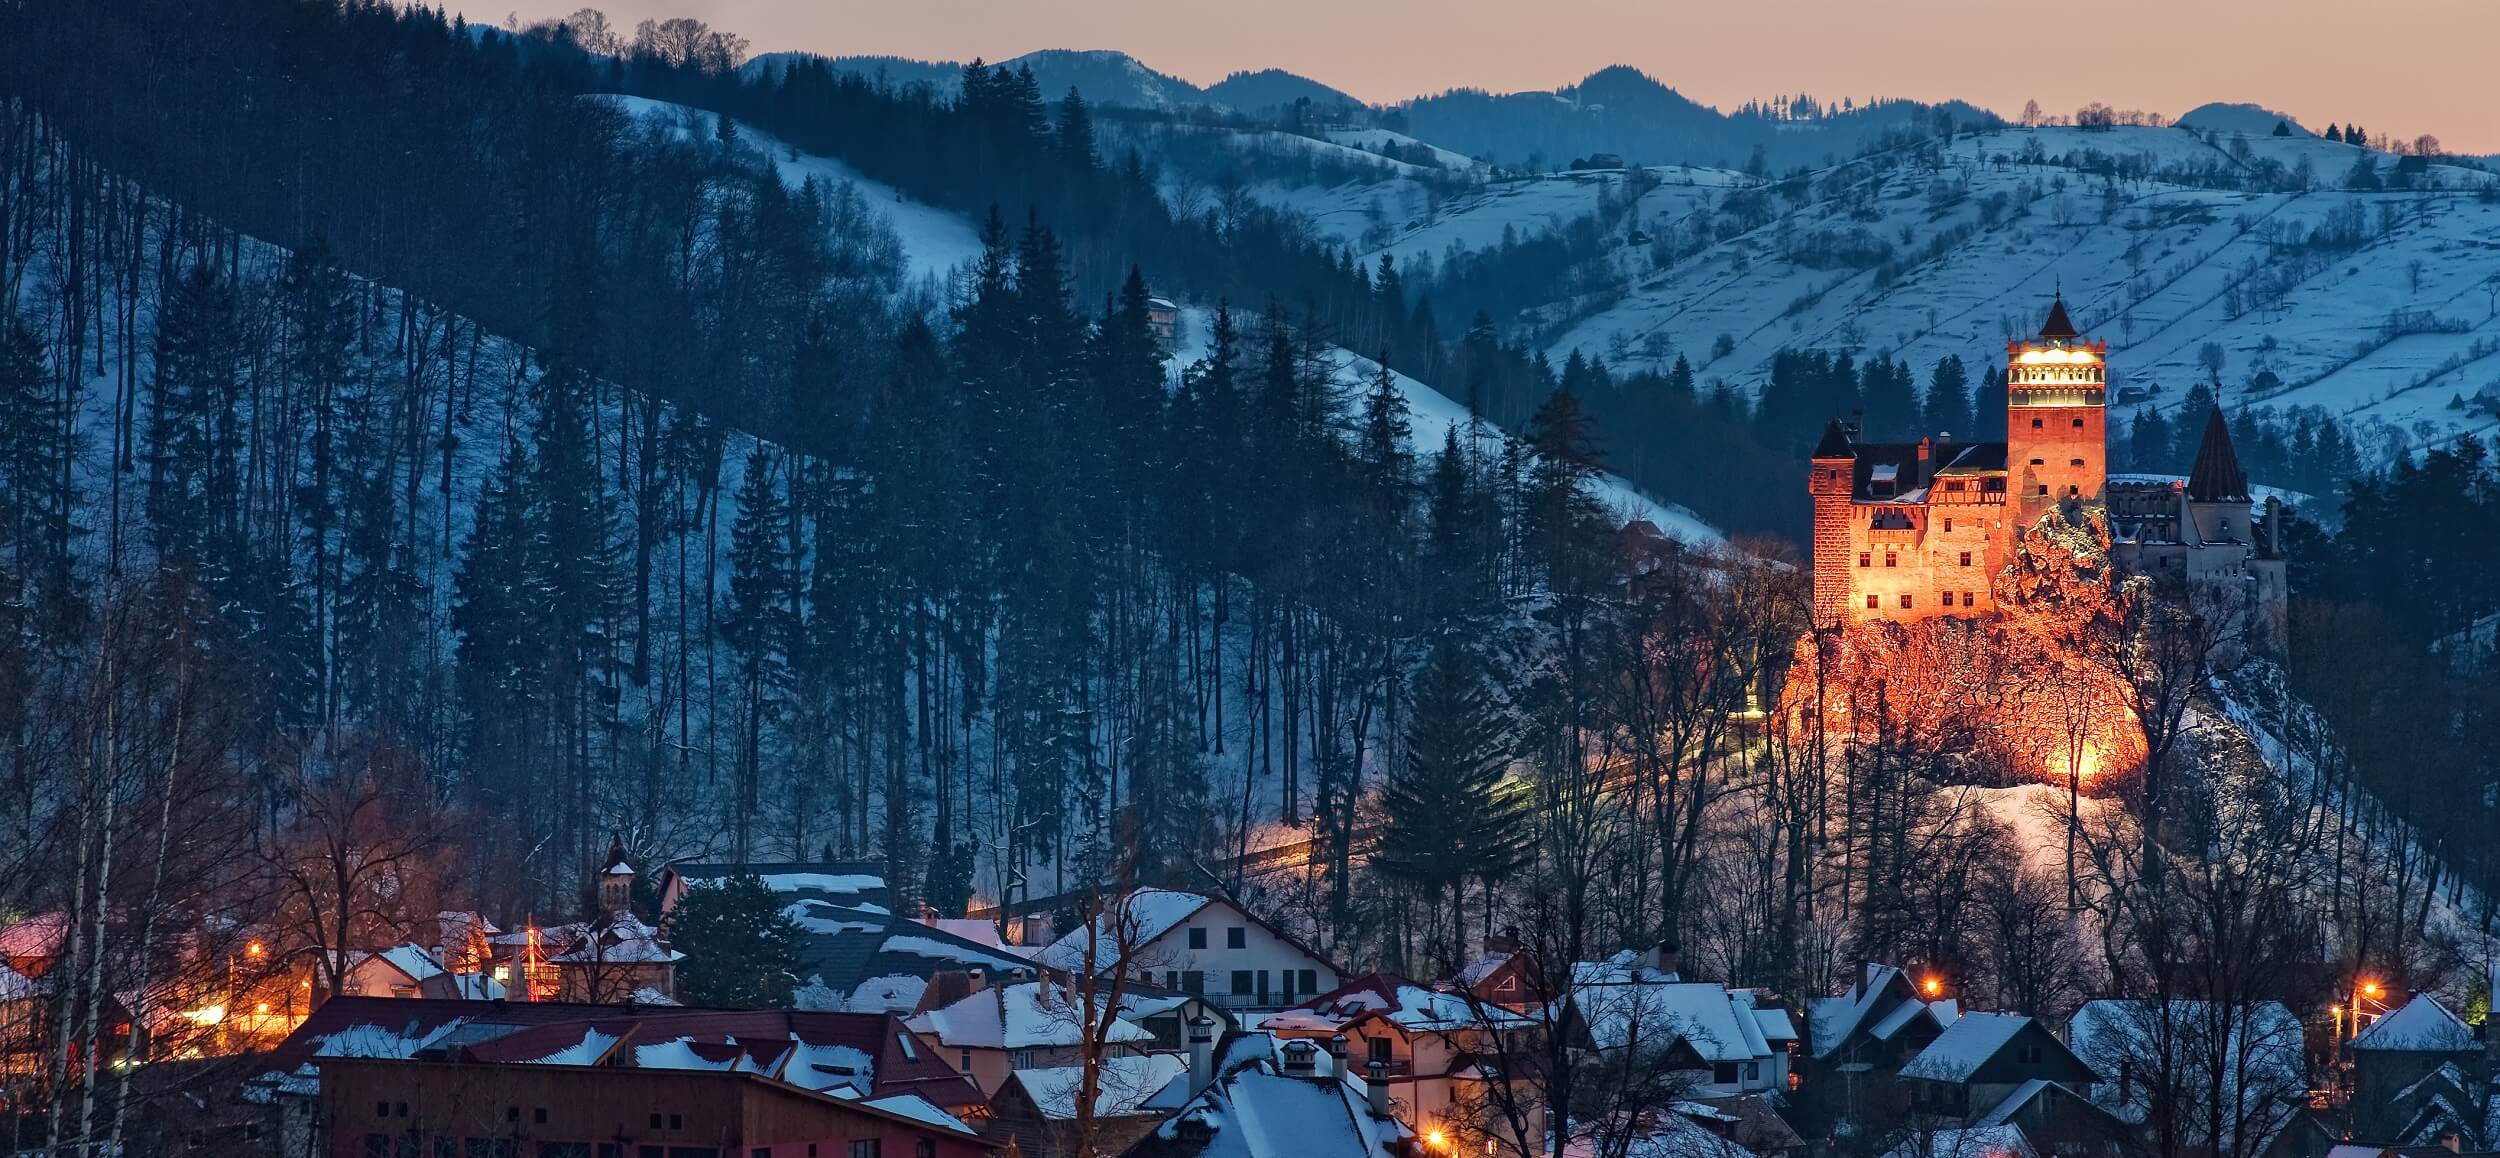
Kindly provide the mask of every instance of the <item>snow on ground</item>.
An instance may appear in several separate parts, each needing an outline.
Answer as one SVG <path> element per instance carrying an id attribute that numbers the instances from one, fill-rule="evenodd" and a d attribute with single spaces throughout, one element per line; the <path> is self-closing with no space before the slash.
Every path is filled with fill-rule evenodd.
<path id="1" fill-rule="evenodd" d="M 757 155 L 771 162 L 785 183 L 794 187 L 811 179 L 830 189 L 847 183 L 883 215 L 903 243 L 907 275 L 914 284 L 933 276 L 942 280 L 959 266 L 977 259 L 982 249 L 975 225 L 959 213 L 906 198 L 893 187 L 868 178 L 838 159 L 800 151 L 768 133 L 739 122 L 738 134 Z M 718 115 L 685 105 L 620 94 L 602 94 L 631 115 L 675 126 L 682 133 L 711 133 Z"/>
<path id="2" fill-rule="evenodd" d="M 1647 520 L 1669 538 L 1692 548 L 1712 547 L 1725 543 L 1724 534 L 1687 508 L 1649 496 L 1618 475 L 1602 473 L 1595 486 L 1596 500 L 1626 523 Z M 1466 407 L 1420 381 L 1393 369 L 1392 378 L 1410 407 L 1410 447 L 1418 457 L 1437 453 L 1451 428 L 1460 428 L 1463 441 L 1470 416 Z M 1207 356 L 1212 314 L 1204 309 L 1190 308 L 1181 311 L 1172 355 L 1167 362 L 1168 374 L 1176 381 L 1180 370 Z M 1337 347 L 1330 351 L 1339 385 L 1349 390 L 1362 390 L 1377 378 L 1379 363 Z M 1488 426 L 1480 448 L 1487 457 L 1498 457 L 1503 432 Z M 1236 326 L 1248 326 L 1248 315 L 1236 314 Z"/>
<path id="3" fill-rule="evenodd" d="M 1467 172 L 1485 169 L 1485 163 L 1466 155 L 1434 145 L 1403 133 L 1377 128 L 1332 130 L 1328 134 L 1330 141 L 1372 153 L 1391 146 L 1405 151 L 1422 147 L 1444 169 L 1459 172 Z"/>
<path id="4" fill-rule="evenodd" d="M 2015 845 L 2027 869 L 2046 878 L 2065 879 L 2065 855 L 2069 816 L 2069 796 L 2062 784 L 2026 783 L 2003 787 L 1958 787 L 1945 790 L 1957 801 L 1975 809 L 2012 832 Z M 2106 818 L 2116 813 L 2120 806 L 2113 800 L 2084 796 L 2073 800 L 2084 829 L 2091 830 L 2105 826 Z"/>

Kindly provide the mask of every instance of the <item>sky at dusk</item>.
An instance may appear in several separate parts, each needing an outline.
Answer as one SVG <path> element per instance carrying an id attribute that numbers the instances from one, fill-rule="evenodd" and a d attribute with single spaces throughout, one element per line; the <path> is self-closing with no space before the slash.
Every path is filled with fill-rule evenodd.
<path id="1" fill-rule="evenodd" d="M 757 52 L 795 49 L 831 55 L 882 54 L 931 59 L 1003 58 L 1042 48 L 1115 48 L 1203 86 L 1235 70 L 1283 67 L 1379 103 L 1464 85 L 1508 92 L 1559 87 L 1609 63 L 1635 65 L 1698 100 L 1724 108 L 1776 92 L 1969 100 L 2011 116 L 2034 97 L 2050 112 L 2068 112 L 2090 100 L 2176 115 L 2209 100 L 2249 101 L 2291 113 L 2313 127 L 2353 121 L 2403 137 L 2432 132 L 2453 152 L 2500 153 L 2500 101 L 2492 94 L 2492 46 L 2500 41 L 2500 4 L 2490 0 L 1728 0 L 1705 4 L 1644 0 L 607 0 L 597 5 L 626 30 L 642 17 L 692 15 L 748 37 Z M 472 20 L 525 22 L 570 13 L 582 0 L 489 0 L 461 6 Z"/>

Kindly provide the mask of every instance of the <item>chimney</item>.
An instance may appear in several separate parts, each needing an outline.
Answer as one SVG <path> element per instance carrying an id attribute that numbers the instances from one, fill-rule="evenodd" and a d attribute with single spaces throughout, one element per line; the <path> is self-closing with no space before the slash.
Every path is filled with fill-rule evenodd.
<path id="1" fill-rule="evenodd" d="M 1342 1070 L 1342 1065 L 1347 1055 L 1348 1045 L 1348 1036 L 1340 1031 L 1328 1038 L 1328 1053 L 1334 1063 Z"/>
<path id="2" fill-rule="evenodd" d="M 1367 1064 L 1367 1097 L 1370 1114 L 1377 1120 L 1387 1120 L 1391 1117 L 1389 1093 L 1385 1062 L 1373 1061 Z"/>
<path id="3" fill-rule="evenodd" d="M 1307 1039 L 1291 1039 L 1282 1046 L 1284 1054 L 1283 1071 L 1285 1076 L 1305 1080 L 1312 1080 L 1316 1074 L 1316 1059 L 1320 1048 Z"/>
<path id="4" fill-rule="evenodd" d="M 1204 1090 L 1214 1080 L 1214 1020 L 1202 1014 L 1189 1020 L 1187 1030 L 1190 1088 L 1193 1095 Z"/>
<path id="5" fill-rule="evenodd" d="M 1673 979 L 1680 980 L 1680 946 L 1672 939 L 1662 939 L 1654 944 L 1644 956 L 1643 964 L 1655 971 L 1667 975 Z"/>

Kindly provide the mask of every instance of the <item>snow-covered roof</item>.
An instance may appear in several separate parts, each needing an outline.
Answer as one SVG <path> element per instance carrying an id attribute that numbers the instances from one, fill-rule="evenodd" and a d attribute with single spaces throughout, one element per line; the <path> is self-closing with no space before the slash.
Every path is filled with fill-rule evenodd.
<path id="1" fill-rule="evenodd" d="M 1759 1031 L 1767 1042 L 1789 1042 L 1797 1039 L 1797 1031 L 1786 1009 L 1760 1009 L 1752 1009 L 1752 1014 Z"/>
<path id="2" fill-rule="evenodd" d="M 1738 1121 L 1737 1116 L 1699 1103 L 1681 1102 L 1672 1107 L 1673 1112 L 1656 1116 L 1650 1128 L 1627 1140 L 1623 1145 L 1622 1158 L 1754 1158 L 1754 1152 L 1722 1136 L 1696 1119 L 1722 1123 L 1724 1128 Z"/>
<path id="3" fill-rule="evenodd" d="M 446 972 L 441 963 L 426 949 L 412 943 L 404 943 L 385 950 L 369 953 L 363 952 L 351 953 L 348 967 L 351 972 L 370 961 L 378 961 L 404 974 L 415 981 L 422 982 Z"/>
<path id="4" fill-rule="evenodd" d="M 2026 1014 L 1975 1012 L 1961 1015 L 1900 1071 L 1900 1077 L 1959 1083 L 1967 1080 L 2021 1031 L 2033 1023 Z"/>
<path id="5" fill-rule="evenodd" d="M 1903 1004 L 1917 1005 L 1905 976 L 1898 967 L 1869 962 L 1847 992 L 1837 996 L 1816 997 L 1809 1000 L 1807 1010 L 1813 1053 L 1816 1058 L 1828 1057 L 1855 1034 L 1880 1005 L 1887 993 L 1896 993 L 1904 997 Z M 1891 1016 L 1903 1016 L 1899 1005 L 1885 1010 Z"/>
<path id="6" fill-rule="evenodd" d="M 1369 1113 L 1367 1081 L 1355 1075 L 1329 1081 L 1329 1060 L 1323 1051 L 1317 1058 L 1319 1072 L 1309 1079 L 1285 1075 L 1274 1039 L 1262 1034 L 1245 1034 L 1228 1041 L 1215 1081 L 1185 1102 L 1130 1153 L 1149 1156 L 1191 1155 L 1195 1158 L 1393 1158 L 1413 1132 L 1394 1117 L 1376 1118 Z M 1147 1104 L 1160 1108 L 1167 1099 L 1155 1098 Z M 1177 1083 L 1166 1090 L 1186 1089 Z"/>
<path id="7" fill-rule="evenodd" d="M 1083 998 L 1064 984 L 1035 981 L 982 989 L 942 1008 L 914 1015 L 905 1024 L 915 1032 L 932 1035 L 947 1047 L 1009 1049 L 1080 1045 L 1090 1021 Z M 1114 1043 L 1152 1041 L 1152 1032 L 1116 1016 L 1105 1031 L 1107 1040 Z"/>
<path id="8" fill-rule="evenodd" d="M 1108 902 L 1103 911 L 1033 955 L 1035 961 L 1050 967 L 1067 970 L 1100 971 L 1122 966 L 1122 952 L 1132 952 L 1157 940 L 1217 900 L 1204 894 L 1157 888 L 1140 888 Z"/>
<path id="9" fill-rule="evenodd" d="M 1410 1034 L 1485 1028 L 1492 1029 L 1523 1028 L 1532 1024 L 1527 1018 L 1499 1006 L 1470 1001 L 1461 994 L 1431 989 L 1392 974 L 1375 974 L 1347 984 L 1300 1005 L 1264 1019 L 1261 1027 L 1274 1030 L 1335 1031 L 1369 1020 L 1382 1020 Z"/>
<path id="10" fill-rule="evenodd" d="M 960 1134 L 973 1135 L 978 1133 L 958 1118 L 916 1093 L 903 1093 L 861 1101 L 862 1105 L 912 1119 Z"/>
<path id="11" fill-rule="evenodd" d="M 1187 1057 L 1169 1052 L 1103 1058 L 1101 1062 L 1093 1113 L 1098 1119 L 1151 1113 L 1147 1103 L 1187 1071 Z M 1081 1066 L 1018 1069 L 1012 1074 L 1044 1118 L 1052 1120 L 1073 1120 L 1083 1075 Z"/>
<path id="12" fill-rule="evenodd" d="M 1750 994 L 1740 997 L 1716 982 L 1642 982 L 1581 985 L 1571 994 L 1593 1042 L 1601 1050 L 1644 1044 L 1663 1048 L 1684 1041 L 1704 1061 L 1712 1064 L 1767 1059 L 1772 1052 L 1752 1009 Z"/>
<path id="13" fill-rule="evenodd" d="M 2395 1011 L 2379 1018 L 2349 1043 L 2349 1048 L 2358 1051 L 2462 1052 L 2480 1048 L 2472 1029 L 2430 994 L 2419 994 Z"/>

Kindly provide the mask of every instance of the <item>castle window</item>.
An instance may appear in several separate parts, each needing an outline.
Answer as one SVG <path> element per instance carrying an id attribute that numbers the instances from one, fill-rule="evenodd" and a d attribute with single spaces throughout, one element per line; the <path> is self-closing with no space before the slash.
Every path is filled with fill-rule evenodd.
<path id="1" fill-rule="evenodd" d="M 2070 461 L 2070 465 L 2074 467 L 2081 467 L 2085 465 L 2085 460 L 2081 458 L 2075 458 Z"/>
<path id="2" fill-rule="evenodd" d="M 1953 528 L 1953 523 L 1951 517 L 1946 517 L 1943 521 L 1943 530 L 1946 532 L 1951 532 Z"/>
<path id="3" fill-rule="evenodd" d="M 1954 600 L 1953 593 L 1949 591 L 1940 592 L 1941 605 L 1948 608 L 1954 606 Z"/>
<path id="4" fill-rule="evenodd" d="M 1913 605 L 1913 596 L 1908 593 L 1904 593 L 1899 596 L 1899 604 L 1902 609 L 1910 609 Z"/>
<path id="5" fill-rule="evenodd" d="M 2078 417 L 2072 420 L 2071 426 L 2075 429 L 2083 429 L 2085 425 L 2084 419 Z"/>
<path id="6" fill-rule="evenodd" d="M 1973 557 L 1972 552 L 1965 551 L 1960 553 L 1959 558 L 1959 565 L 1965 567 L 1971 566 Z"/>
<path id="7" fill-rule="evenodd" d="M 1950 480 L 1945 483 L 1945 490 L 1949 492 L 1961 492 L 1964 488 L 1964 482 L 1957 480 Z"/>
<path id="8" fill-rule="evenodd" d="M 2044 465 L 2044 459 L 2038 458 L 2034 458 L 2030 460 L 2030 465 L 2035 466 L 2040 466 Z"/>
<path id="9" fill-rule="evenodd" d="M 1966 608 L 1974 606 L 1974 594 L 1966 591 L 1961 594 L 1961 605 Z"/>
<path id="10" fill-rule="evenodd" d="M 2047 484 L 2039 484 L 2036 493 L 2039 495 L 2044 496 L 2049 494 L 2049 488 Z"/>
<path id="11" fill-rule="evenodd" d="M 1871 567 L 1871 552 L 1860 552 L 1859 556 L 1858 567 L 1865 568 Z"/>
<path id="12" fill-rule="evenodd" d="M 1866 595 L 1866 607 L 1871 610 L 1879 609 L 1880 605 L 1880 596 L 1873 594 Z"/>
<path id="13" fill-rule="evenodd" d="M 2039 418 L 2035 418 L 2031 420 L 2031 428 L 2037 430 L 2044 428 L 2044 420 Z"/>
<path id="14" fill-rule="evenodd" d="M 1890 568 L 1897 567 L 1897 553 L 1892 551 L 1887 551 L 1884 556 L 1885 560 L 1885 567 Z"/>

